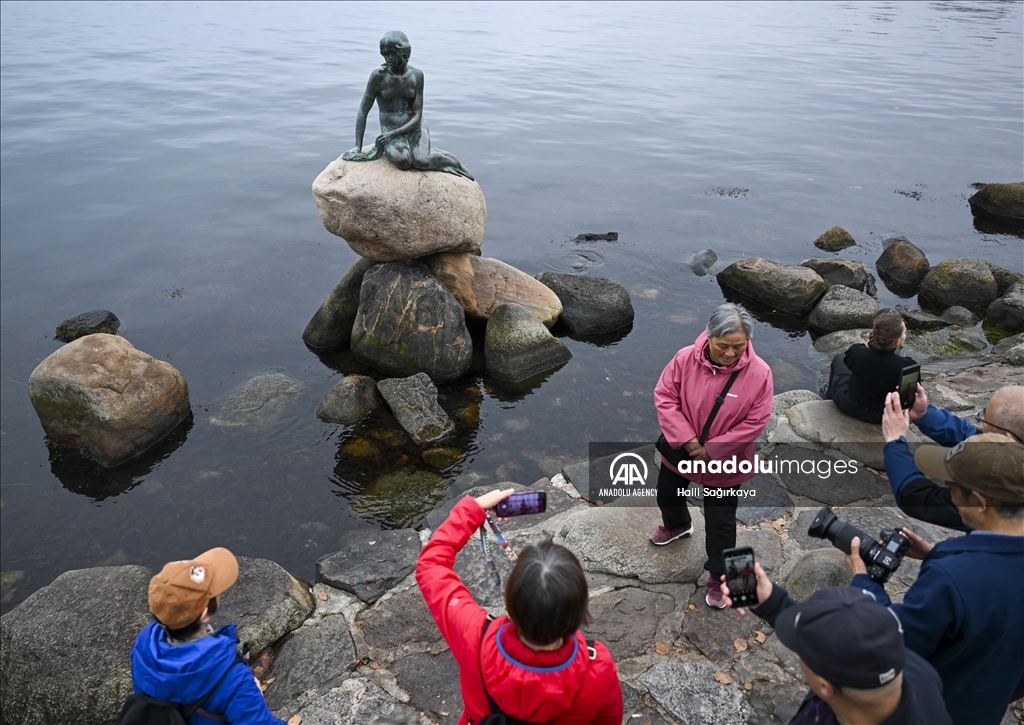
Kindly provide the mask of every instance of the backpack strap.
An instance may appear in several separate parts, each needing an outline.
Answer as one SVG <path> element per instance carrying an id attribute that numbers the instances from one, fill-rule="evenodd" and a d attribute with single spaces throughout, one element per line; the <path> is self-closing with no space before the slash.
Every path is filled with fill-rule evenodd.
<path id="1" fill-rule="evenodd" d="M 708 418 L 697 441 L 703 446 L 710 432 L 711 426 L 726 398 L 730 389 L 742 370 L 735 370 L 730 376 L 720 394 L 717 396 L 715 404 L 710 413 Z"/>
<path id="2" fill-rule="evenodd" d="M 205 703 L 220 686 L 228 674 L 235 665 L 240 662 L 244 663 L 244 660 L 236 654 L 236 658 L 220 677 L 209 691 L 199 700 L 188 705 L 181 706 L 181 710 L 186 720 L 193 714 L 197 712 L 210 719 L 227 722 L 225 717 L 209 713 L 201 709 Z"/>

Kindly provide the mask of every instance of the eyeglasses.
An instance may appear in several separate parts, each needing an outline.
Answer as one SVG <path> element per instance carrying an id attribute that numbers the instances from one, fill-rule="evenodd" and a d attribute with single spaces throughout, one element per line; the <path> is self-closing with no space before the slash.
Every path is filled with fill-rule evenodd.
<path id="1" fill-rule="evenodd" d="M 1011 435 L 1015 440 L 1019 440 L 1017 436 L 1014 432 L 1009 430 L 1005 428 L 994 424 L 986 420 L 982 416 L 982 412 L 978 411 L 974 416 L 975 421 L 988 425 L 1001 431 L 1003 431 Z"/>

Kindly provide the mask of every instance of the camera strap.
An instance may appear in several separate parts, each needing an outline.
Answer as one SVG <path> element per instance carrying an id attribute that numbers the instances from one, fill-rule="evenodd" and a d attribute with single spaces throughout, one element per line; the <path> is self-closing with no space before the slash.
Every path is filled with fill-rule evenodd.
<path id="1" fill-rule="evenodd" d="M 518 557 L 501 531 L 493 517 L 488 513 L 485 520 L 487 525 L 489 525 L 504 553 L 511 562 L 515 563 Z M 482 551 L 489 570 L 490 575 L 496 586 L 500 587 L 501 581 L 498 571 L 488 547 L 485 526 L 483 523 L 479 530 Z"/>

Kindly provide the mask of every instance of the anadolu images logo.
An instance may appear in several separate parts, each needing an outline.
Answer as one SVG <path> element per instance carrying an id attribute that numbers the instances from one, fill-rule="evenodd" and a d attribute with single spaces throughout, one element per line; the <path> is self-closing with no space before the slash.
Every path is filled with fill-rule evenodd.
<path id="1" fill-rule="evenodd" d="M 624 452 L 614 458 L 609 469 L 609 474 L 612 486 L 620 485 L 631 486 L 635 485 L 646 486 L 646 481 L 648 474 L 647 462 L 639 454 L 632 452 Z M 628 459 L 636 459 L 634 461 Z"/>

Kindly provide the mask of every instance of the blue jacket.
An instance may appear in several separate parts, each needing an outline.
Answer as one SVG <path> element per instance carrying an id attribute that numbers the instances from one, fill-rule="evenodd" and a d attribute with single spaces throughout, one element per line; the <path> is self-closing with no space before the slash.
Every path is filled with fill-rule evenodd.
<path id="1" fill-rule="evenodd" d="M 976 531 L 967 535 L 945 540 L 935 545 L 922 564 L 918 578 L 906 593 L 903 603 L 893 605 L 879 584 L 866 575 L 857 575 L 850 584 L 870 590 L 879 601 L 890 605 L 903 625 L 906 646 L 923 657 L 935 667 L 941 677 L 946 708 L 956 725 L 999 725 L 1015 687 L 1024 677 L 1024 562 L 1024 537 Z"/>
<path id="2" fill-rule="evenodd" d="M 886 443 L 883 449 L 886 472 L 898 506 L 911 517 L 956 530 L 971 531 L 963 523 L 958 510 L 953 504 L 948 489 L 936 484 L 926 477 L 916 466 L 906 438 L 901 438 Z M 925 414 L 917 423 L 920 430 L 931 439 L 943 446 L 950 447 L 980 432 L 974 425 L 945 410 L 929 406 Z"/>
<path id="3" fill-rule="evenodd" d="M 166 639 L 163 626 L 156 621 L 145 626 L 138 636 L 131 652 L 133 687 L 136 693 L 181 704 L 190 704 L 199 700 L 211 690 L 223 674 L 228 673 L 201 709 L 207 712 L 224 717 L 229 724 L 266 725 L 285 725 L 283 721 L 273 717 L 251 670 L 236 657 L 237 637 L 234 625 L 228 625 L 203 638 L 180 645 L 172 645 Z M 205 717 L 197 712 L 189 718 L 189 725 L 211 725 L 219 721 Z"/>

